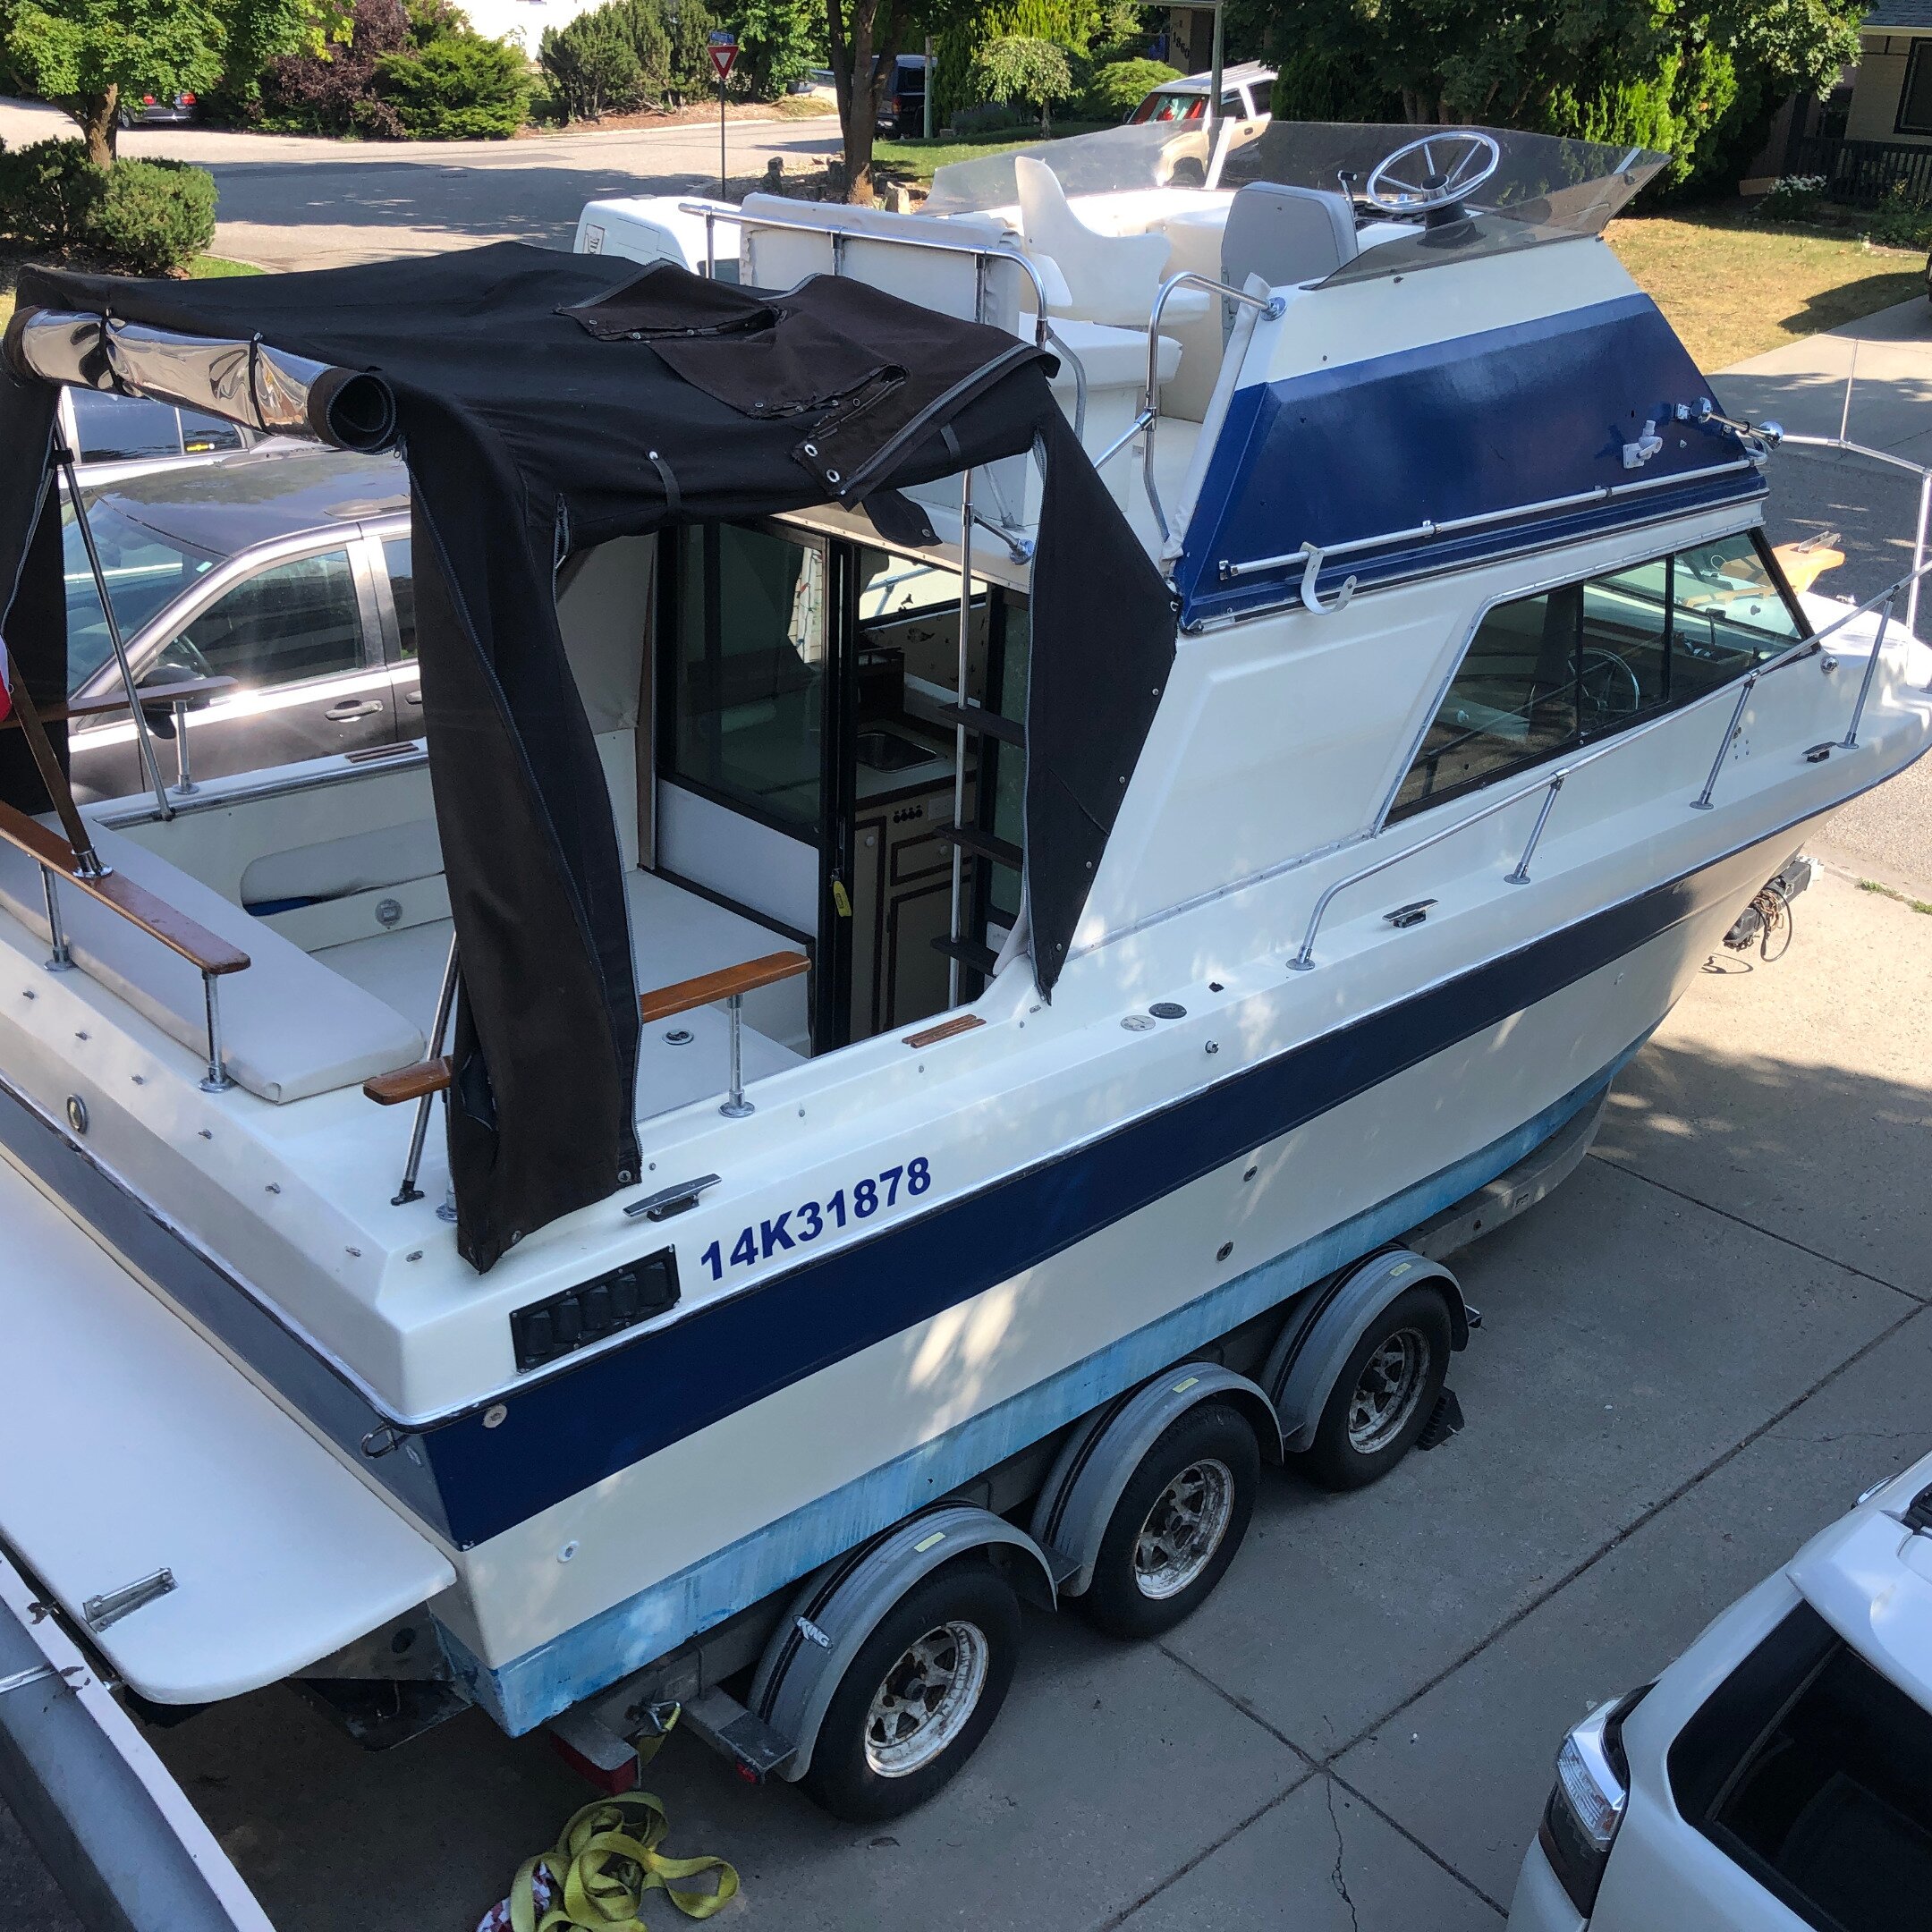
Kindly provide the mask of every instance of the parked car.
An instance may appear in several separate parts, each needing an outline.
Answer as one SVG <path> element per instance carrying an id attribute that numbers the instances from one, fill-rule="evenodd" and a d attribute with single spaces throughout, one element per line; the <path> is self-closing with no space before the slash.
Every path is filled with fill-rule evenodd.
<path id="1" fill-rule="evenodd" d="M 924 55 L 896 55 L 880 99 L 877 123 L 878 131 L 902 139 L 923 135 L 927 73 Z"/>
<path id="2" fill-rule="evenodd" d="M 419 716 L 406 470 L 401 462 L 306 450 L 245 453 L 202 467 L 163 469 L 83 491 L 89 521 L 137 682 L 146 687 L 213 677 L 234 679 L 237 687 L 189 714 L 190 777 L 197 781 L 333 754 L 378 755 L 414 738 Z M 114 699 L 123 689 L 81 535 L 69 508 L 64 527 L 71 705 L 82 708 Z M 70 732 L 74 789 L 82 799 L 116 798 L 146 789 L 131 717 L 121 710 L 77 721 Z M 176 745 L 158 745 L 164 777 L 174 779 Z M 173 716 L 161 711 L 157 729 L 172 740 Z"/>
<path id="3" fill-rule="evenodd" d="M 1654 1683 L 1603 1704 L 1564 1739 L 1541 1826 L 1524 1860 L 1508 1921 L 1513 1932 L 1872 1932 L 1923 1923 L 1932 1888 L 1932 1455 L 1877 1488 L 1713 1623 Z"/>
<path id="4" fill-rule="evenodd" d="M 1148 93 L 1129 116 L 1130 124 L 1174 121 L 1194 121 L 1203 119 L 1212 84 L 1211 72 L 1202 72 L 1164 83 Z M 1259 62 L 1246 62 L 1224 69 L 1219 110 L 1222 117 L 1241 120 L 1267 119 L 1271 114 L 1271 91 L 1277 72 Z"/>
<path id="5" fill-rule="evenodd" d="M 159 96 L 146 92 L 137 98 L 124 97 L 119 110 L 120 122 L 123 127 L 163 124 L 184 124 L 199 118 L 199 104 L 197 95 L 190 90 Z"/>
<path id="6" fill-rule="evenodd" d="M 74 451 L 83 486 L 106 482 L 165 466 L 210 462 L 228 455 L 260 447 L 300 448 L 296 439 L 267 436 L 217 417 L 159 401 L 63 387 L 59 398 L 59 422 L 68 447 Z"/>

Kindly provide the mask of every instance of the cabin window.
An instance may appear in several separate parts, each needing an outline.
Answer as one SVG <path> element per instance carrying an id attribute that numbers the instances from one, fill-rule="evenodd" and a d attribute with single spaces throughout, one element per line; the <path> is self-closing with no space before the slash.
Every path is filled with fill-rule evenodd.
<path id="1" fill-rule="evenodd" d="M 1784 650 L 1803 634 L 1801 619 L 1754 534 L 1742 532 L 1613 573 L 1494 606 L 1485 614 L 1397 794 L 1390 817 L 1394 819 L 1456 796 L 1696 699 Z"/>
<path id="2" fill-rule="evenodd" d="M 1895 123 L 1895 132 L 1915 135 L 1932 134 L 1932 42 L 1922 38 L 1911 39 Z"/>
<path id="3" fill-rule="evenodd" d="M 674 664 L 669 775 L 804 836 L 816 837 L 821 826 L 826 615 L 825 555 L 820 547 L 756 529 L 708 522 L 681 530 L 675 538 Z"/>

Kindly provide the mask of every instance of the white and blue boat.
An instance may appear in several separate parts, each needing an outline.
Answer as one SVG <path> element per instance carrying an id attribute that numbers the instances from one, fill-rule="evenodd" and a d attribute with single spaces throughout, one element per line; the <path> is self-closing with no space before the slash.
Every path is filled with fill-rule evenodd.
<path id="1" fill-rule="evenodd" d="M 842 1816 L 889 1817 L 943 1785 L 991 1724 L 1013 1672 L 1019 1589 L 1140 1636 L 1184 1616 L 1233 1560 L 1266 1463 L 1348 1488 L 1456 1428 L 1449 1364 L 1477 1323 L 1444 1257 L 1548 1189 L 1580 1155 L 1609 1086 L 1716 947 L 1801 886 L 1806 828 L 1912 762 L 1932 740 L 1932 658 L 1913 633 L 1918 574 L 1861 608 L 1797 589 L 1761 527 L 1778 430 L 1733 419 L 1601 233 L 1663 157 L 1517 133 L 1274 125 L 1124 129 L 945 170 L 917 216 L 787 201 L 598 206 L 569 255 L 519 247 L 221 284 L 23 274 L 0 383 L 0 580 L 14 715 L 0 739 L 0 1730 L 10 1797 L 107 1872 L 182 1809 L 117 1704 L 201 1706 L 291 1679 L 375 1743 L 479 1704 L 513 1734 L 546 1725 L 608 1769 L 673 1711 L 755 1775 L 797 1778 Z M 213 653 L 129 704 L 150 782 L 138 796 L 76 809 L 59 773 L 68 609 L 115 599 L 114 559 L 61 582 L 61 385 L 146 394 L 409 462 L 412 558 L 369 576 L 371 632 L 421 663 L 422 719 L 391 749 L 183 784 L 174 759 L 226 671 Z M 170 1925 L 265 1923 L 203 1833 Z M 152 1832 L 100 1831 L 106 1793 L 150 1807 Z"/>

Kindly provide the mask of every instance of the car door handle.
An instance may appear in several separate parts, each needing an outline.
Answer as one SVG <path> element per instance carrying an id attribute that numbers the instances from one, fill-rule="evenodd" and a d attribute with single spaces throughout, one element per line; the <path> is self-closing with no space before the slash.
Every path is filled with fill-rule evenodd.
<path id="1" fill-rule="evenodd" d="M 384 708 L 379 699 L 343 699 L 326 709 L 323 715 L 327 721 L 337 723 L 349 722 L 377 713 Z"/>
<path id="2" fill-rule="evenodd" d="M 410 704 L 419 707 L 423 701 L 419 689 L 411 689 L 406 695 L 405 701 Z"/>

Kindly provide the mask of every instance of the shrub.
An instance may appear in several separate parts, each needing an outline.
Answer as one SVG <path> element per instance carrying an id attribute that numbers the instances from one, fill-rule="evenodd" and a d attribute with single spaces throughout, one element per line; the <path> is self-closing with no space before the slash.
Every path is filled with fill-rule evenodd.
<path id="1" fill-rule="evenodd" d="M 631 38 L 613 8 L 599 8 L 577 17 L 561 29 L 547 29 L 540 38 L 539 63 L 551 88 L 552 97 L 565 121 L 600 117 L 606 111 L 623 112 L 636 107 L 644 97 L 645 76 Z"/>
<path id="2" fill-rule="evenodd" d="M 1178 71 L 1164 63 L 1148 58 L 1132 58 L 1108 63 L 1096 70 L 1084 97 L 1084 108 L 1090 118 L 1105 122 L 1124 122 L 1151 90 L 1181 77 Z"/>
<path id="3" fill-rule="evenodd" d="M 1877 246 L 1921 250 L 1932 245 L 1932 210 L 1921 198 L 1913 194 L 1904 182 L 1895 182 L 1875 211 L 1867 232 L 1868 241 Z"/>
<path id="4" fill-rule="evenodd" d="M 121 159 L 108 171 L 105 190 L 92 215 L 86 238 L 88 245 L 106 257 L 115 267 L 138 275 L 155 275 L 182 267 L 208 247 L 214 235 L 217 192 L 213 176 L 207 170 L 174 160 Z"/>
<path id="5" fill-rule="evenodd" d="M 15 152 L 0 152 L 0 236 L 36 253 L 64 254 L 76 250 L 101 258 L 109 267 L 149 275 L 182 267 L 207 246 L 213 235 L 216 192 L 213 177 L 206 170 L 171 161 L 121 160 L 109 170 L 90 162 L 80 140 L 46 140 Z"/>
<path id="6" fill-rule="evenodd" d="M 1074 87 L 1066 53 L 1052 41 L 1024 36 L 1004 36 L 988 41 L 974 54 L 971 78 L 988 98 L 1009 104 L 1023 101 L 1038 104 L 1041 132 L 1049 131 L 1051 103 L 1070 97 Z"/>
<path id="7" fill-rule="evenodd" d="M 393 110 L 376 97 L 376 64 L 381 56 L 401 52 L 412 44 L 413 23 L 400 0 L 356 0 L 347 39 L 317 53 L 284 56 L 270 62 L 262 77 L 261 94 L 264 124 L 280 131 L 401 138 L 405 131 Z"/>
<path id="8" fill-rule="evenodd" d="M 1789 175 L 1779 178 L 1756 205 L 1755 215 L 1767 220 L 1792 222 L 1810 221 L 1816 217 L 1826 195 L 1828 182 L 1824 175 Z"/>
<path id="9" fill-rule="evenodd" d="M 13 241 L 32 250 L 59 253 L 82 244 L 106 187 L 107 171 L 89 160 L 84 142 L 75 140 L 46 140 L 0 156 L 0 228 Z"/>
<path id="10" fill-rule="evenodd" d="M 523 59 L 513 47 L 470 33 L 439 38 L 415 54 L 384 55 L 377 62 L 376 83 L 378 96 L 393 111 L 407 134 L 417 139 L 508 138 L 524 123 L 530 86 Z"/>

